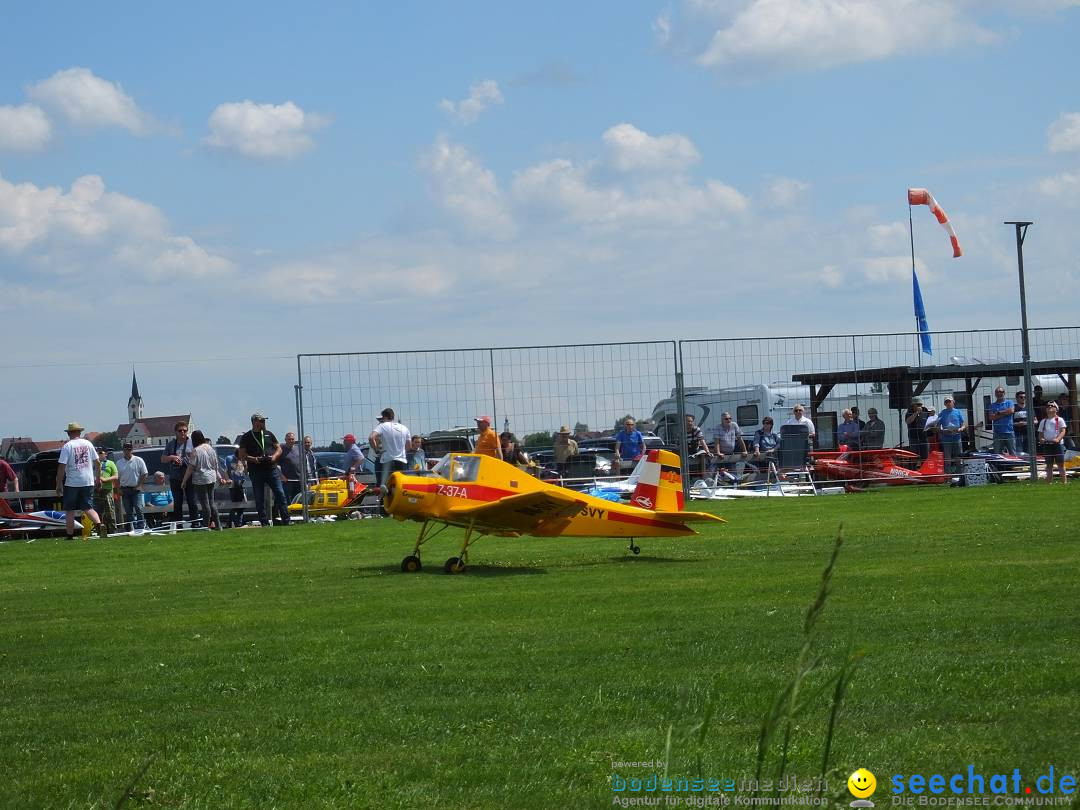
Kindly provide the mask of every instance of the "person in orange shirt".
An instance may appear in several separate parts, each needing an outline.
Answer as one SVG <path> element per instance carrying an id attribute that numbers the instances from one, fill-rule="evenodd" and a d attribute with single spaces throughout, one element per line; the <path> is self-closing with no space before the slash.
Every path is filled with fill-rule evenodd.
<path id="1" fill-rule="evenodd" d="M 475 420 L 479 434 L 476 441 L 474 452 L 491 456 L 501 460 L 503 457 L 498 435 L 491 426 L 490 416 L 485 416 L 476 417 Z"/>

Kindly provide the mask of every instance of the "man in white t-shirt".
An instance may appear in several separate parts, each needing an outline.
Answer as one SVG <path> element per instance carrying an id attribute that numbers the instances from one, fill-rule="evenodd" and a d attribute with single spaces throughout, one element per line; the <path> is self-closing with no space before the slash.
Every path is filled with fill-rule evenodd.
<path id="1" fill-rule="evenodd" d="M 93 444 L 80 436 L 84 428 L 76 422 L 70 422 L 67 428 L 69 439 L 63 446 L 60 452 L 56 480 L 56 492 L 63 496 L 63 505 L 66 515 L 66 539 L 73 539 L 75 510 L 82 510 L 92 521 L 96 532 L 102 524 L 98 514 L 93 507 L 93 498 L 95 485 L 100 483 L 100 463 L 97 452 Z"/>
<path id="2" fill-rule="evenodd" d="M 811 448 L 815 444 L 816 430 L 813 422 L 809 417 L 805 416 L 805 410 L 803 404 L 796 404 L 792 409 L 792 416 L 782 424 L 783 426 L 798 425 L 803 425 L 807 426 L 809 435 L 809 441 Z"/>
<path id="3" fill-rule="evenodd" d="M 378 452 L 381 465 L 381 474 L 380 485 L 384 487 L 393 471 L 404 471 L 407 466 L 407 450 L 411 440 L 411 434 L 408 428 L 395 420 L 395 413 L 392 408 L 385 408 L 381 413 L 380 422 L 369 436 L 370 446 Z"/>

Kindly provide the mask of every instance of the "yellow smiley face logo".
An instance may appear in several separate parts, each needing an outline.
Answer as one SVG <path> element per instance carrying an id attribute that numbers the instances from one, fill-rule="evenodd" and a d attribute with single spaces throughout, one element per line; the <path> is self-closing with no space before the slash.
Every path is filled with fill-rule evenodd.
<path id="1" fill-rule="evenodd" d="M 847 782 L 848 788 L 852 795 L 860 799 L 868 797 L 873 794 L 876 788 L 876 778 L 870 771 L 864 768 L 860 768 L 851 774 Z"/>

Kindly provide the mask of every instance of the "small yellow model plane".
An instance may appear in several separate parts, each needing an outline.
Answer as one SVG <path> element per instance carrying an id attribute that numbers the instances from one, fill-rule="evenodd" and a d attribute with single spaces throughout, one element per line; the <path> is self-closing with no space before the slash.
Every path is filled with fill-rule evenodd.
<path id="1" fill-rule="evenodd" d="M 696 531 L 685 524 L 697 521 L 725 521 L 711 513 L 683 512 L 683 492 L 678 455 L 664 450 L 651 450 L 641 469 L 637 486 L 628 505 L 605 500 L 543 482 L 516 467 L 492 457 L 474 454 L 448 453 L 428 475 L 415 475 L 397 472 L 389 478 L 384 507 L 396 520 L 412 519 L 423 523 L 412 554 L 402 560 L 401 570 L 412 573 L 421 569 L 420 546 L 449 526 L 464 527 L 465 537 L 459 556 L 449 558 L 443 568 L 448 574 L 464 571 L 469 547 L 479 537 L 487 534 L 516 537 L 525 534 L 547 537 L 564 536 L 630 538 L 630 550 L 635 554 L 641 552 L 633 538 L 657 536 L 665 537 L 695 535 Z"/>

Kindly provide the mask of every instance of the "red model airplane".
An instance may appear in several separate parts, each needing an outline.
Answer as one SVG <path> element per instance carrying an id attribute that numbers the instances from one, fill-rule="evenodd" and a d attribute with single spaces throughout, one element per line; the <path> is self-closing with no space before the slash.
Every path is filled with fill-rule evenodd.
<path id="1" fill-rule="evenodd" d="M 899 465 L 899 459 L 918 459 L 919 455 L 906 450 L 892 449 L 852 451 L 843 448 L 838 452 L 817 452 L 813 454 L 814 473 L 823 478 L 856 482 L 866 484 L 940 484 L 946 481 L 942 451 L 938 449 L 931 450 L 929 456 L 917 470 Z"/>

